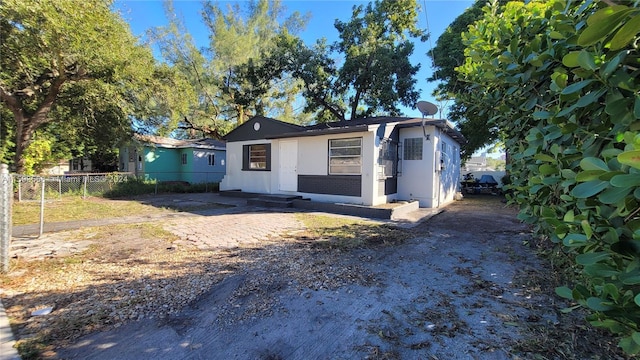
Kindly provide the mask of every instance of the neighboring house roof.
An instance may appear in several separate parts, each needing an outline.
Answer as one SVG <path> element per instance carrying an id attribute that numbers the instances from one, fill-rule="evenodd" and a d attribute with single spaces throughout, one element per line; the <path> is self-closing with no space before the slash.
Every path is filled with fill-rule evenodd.
<path id="1" fill-rule="evenodd" d="M 151 135 L 145 135 L 135 134 L 134 139 L 143 144 L 166 148 L 191 148 L 213 150 L 225 150 L 226 146 L 225 142 L 209 138 L 193 139 L 175 139 Z"/>

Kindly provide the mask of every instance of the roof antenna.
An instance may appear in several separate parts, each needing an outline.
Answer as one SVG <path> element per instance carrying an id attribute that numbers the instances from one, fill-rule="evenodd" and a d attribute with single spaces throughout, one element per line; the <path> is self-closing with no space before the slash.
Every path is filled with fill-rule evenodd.
<path id="1" fill-rule="evenodd" d="M 422 115 L 422 124 L 423 134 L 426 140 L 429 140 L 429 134 L 426 133 L 425 122 L 425 116 L 430 116 L 434 115 L 438 112 L 438 108 L 435 104 L 425 101 L 418 101 L 416 106 L 421 113 Z"/>

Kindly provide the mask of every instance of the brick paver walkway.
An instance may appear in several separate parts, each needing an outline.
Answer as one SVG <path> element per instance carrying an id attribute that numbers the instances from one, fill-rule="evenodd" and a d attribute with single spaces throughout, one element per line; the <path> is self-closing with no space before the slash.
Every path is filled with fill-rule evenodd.
<path id="1" fill-rule="evenodd" d="M 183 240 L 176 242 L 190 244 L 202 249 L 229 248 L 248 246 L 254 246 L 261 242 L 288 232 L 303 229 L 304 225 L 296 219 L 295 214 L 283 212 L 244 212 L 246 213 L 227 214 L 215 216 L 190 217 L 170 222 L 162 227 L 178 236 Z"/>

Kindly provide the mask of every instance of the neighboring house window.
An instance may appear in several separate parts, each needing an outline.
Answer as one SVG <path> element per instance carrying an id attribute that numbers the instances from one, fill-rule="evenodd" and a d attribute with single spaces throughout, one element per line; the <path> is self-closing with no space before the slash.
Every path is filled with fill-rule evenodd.
<path id="1" fill-rule="evenodd" d="M 213 166 L 215 166 L 215 155 L 213 154 L 208 154 L 208 165 Z"/>
<path id="2" fill-rule="evenodd" d="M 185 153 L 181 154 L 181 163 L 182 165 L 186 165 L 187 163 L 187 155 L 188 154 Z"/>
<path id="3" fill-rule="evenodd" d="M 243 170 L 254 170 L 258 171 L 263 170 L 265 171 L 270 170 L 270 156 L 271 144 L 255 144 L 251 145 L 243 145 Z"/>
<path id="4" fill-rule="evenodd" d="M 362 145 L 362 138 L 348 138 L 346 139 L 335 139 L 329 140 L 329 175 L 338 175 L 357 175 L 361 174 L 362 153 L 361 149 Z"/>
<path id="5" fill-rule="evenodd" d="M 422 138 L 405 138 L 404 141 L 404 157 L 403 155 L 404 160 L 422 160 L 423 150 L 423 143 Z"/>

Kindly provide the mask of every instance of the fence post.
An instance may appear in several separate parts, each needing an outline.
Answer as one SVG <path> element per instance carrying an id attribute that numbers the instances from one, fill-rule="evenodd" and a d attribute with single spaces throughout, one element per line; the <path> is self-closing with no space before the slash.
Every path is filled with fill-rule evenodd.
<path id="1" fill-rule="evenodd" d="M 84 175 L 83 178 L 83 199 L 86 199 L 87 187 L 87 180 L 88 176 Z"/>
<path id="2" fill-rule="evenodd" d="M 39 230 L 39 234 L 38 238 L 42 236 L 43 235 L 44 223 L 44 218 L 45 198 L 45 179 L 46 178 L 42 177 L 40 178 L 41 182 L 41 192 L 40 215 Z"/>
<path id="3" fill-rule="evenodd" d="M 8 170 L 8 165 L 4 164 L 0 164 L 0 204 L 2 204 L 0 214 L 0 259 L 2 272 L 6 273 L 9 269 L 9 250 L 12 232 L 12 204 L 13 194 L 12 177 Z"/>

